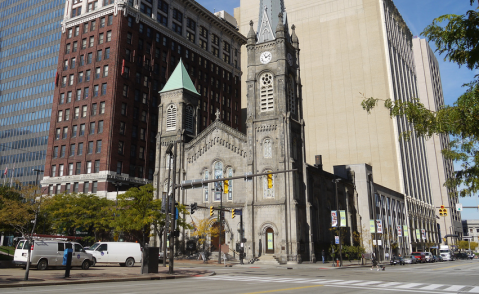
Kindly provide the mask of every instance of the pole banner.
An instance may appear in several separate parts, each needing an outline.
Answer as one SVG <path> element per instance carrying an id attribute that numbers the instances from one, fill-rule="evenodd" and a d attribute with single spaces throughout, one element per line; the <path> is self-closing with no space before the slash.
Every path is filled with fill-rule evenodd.
<path id="1" fill-rule="evenodd" d="M 337 215 L 337 211 L 331 211 L 331 226 L 333 227 L 337 227 L 338 225 Z"/>
<path id="2" fill-rule="evenodd" d="M 382 220 L 379 219 L 375 222 L 377 222 L 377 233 L 378 233 L 382 234 L 383 232 L 382 224 Z"/>
<path id="3" fill-rule="evenodd" d="M 407 225 L 403 225 L 403 229 L 404 237 L 408 237 L 408 229 Z"/>
<path id="4" fill-rule="evenodd" d="M 374 220 L 370 220 L 370 233 L 375 233 L 375 224 Z"/>
<path id="5" fill-rule="evenodd" d="M 345 210 L 340 210 L 340 227 L 345 227 L 347 226 L 346 221 L 346 215 Z"/>
<path id="6" fill-rule="evenodd" d="M 400 225 L 397 225 L 397 229 L 398 237 L 402 237 L 402 229 Z"/>

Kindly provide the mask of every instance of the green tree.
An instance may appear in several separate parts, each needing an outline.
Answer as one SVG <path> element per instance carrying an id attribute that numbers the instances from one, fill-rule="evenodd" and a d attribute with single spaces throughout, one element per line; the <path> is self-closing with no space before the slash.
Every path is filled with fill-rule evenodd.
<path id="1" fill-rule="evenodd" d="M 450 188 L 461 186 L 460 197 L 469 196 L 479 191 L 479 146 L 478 142 L 479 130 L 479 77 L 477 74 L 474 80 L 462 85 L 467 89 L 452 106 L 446 106 L 436 111 L 429 111 L 417 98 L 409 102 L 387 100 L 371 97 L 367 98 L 363 95 L 362 107 L 369 112 L 382 100 L 385 107 L 389 109 L 391 117 L 404 116 L 414 127 L 415 135 L 428 138 L 435 134 L 443 134 L 453 136 L 449 148 L 442 151 L 444 157 L 461 163 L 461 170 L 456 171 L 454 177 L 446 181 L 446 186 Z M 471 70 L 479 70 L 479 13 L 478 8 L 469 10 L 463 15 L 448 14 L 436 18 L 422 33 L 428 40 L 435 43 L 438 53 L 445 54 L 445 60 L 456 63 L 460 66 L 464 65 Z M 412 133 L 402 133 L 400 139 L 409 139 Z M 470 0 L 471 7 L 476 0 Z"/>
<path id="2" fill-rule="evenodd" d="M 468 250 L 470 246 L 471 251 L 472 250 L 475 250 L 478 245 L 478 243 L 476 242 L 470 242 L 470 245 L 469 245 L 469 241 L 466 241 L 462 240 L 464 241 L 459 241 L 457 245 L 458 245 L 458 249 L 463 250 Z"/>
<path id="3" fill-rule="evenodd" d="M 194 230 L 191 235 L 197 238 L 198 247 L 201 246 L 203 250 L 203 251 L 205 255 L 207 250 L 206 246 L 206 242 L 208 237 L 213 238 L 218 237 L 220 233 L 220 229 L 219 226 L 214 226 L 210 219 L 208 218 L 204 218 L 206 219 L 200 219 L 197 223 L 193 223 L 194 229 Z"/>
<path id="4" fill-rule="evenodd" d="M 80 228 L 88 230 L 90 236 L 94 233 L 97 240 L 96 234 L 102 231 L 110 231 L 112 222 L 114 215 L 114 202 L 103 197 L 99 197 L 93 194 L 77 194 L 75 193 L 69 194 L 61 193 L 45 199 L 44 208 L 48 215 L 52 223 L 53 229 L 58 233 L 73 235 L 75 234 L 75 230 Z"/>

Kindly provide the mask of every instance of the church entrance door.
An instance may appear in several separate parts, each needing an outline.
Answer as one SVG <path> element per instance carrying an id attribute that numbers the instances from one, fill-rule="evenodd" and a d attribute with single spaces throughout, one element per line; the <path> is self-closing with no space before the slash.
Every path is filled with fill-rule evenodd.
<path id="1" fill-rule="evenodd" d="M 266 231 L 266 253 L 269 254 L 274 254 L 274 232 L 272 228 L 268 228 Z"/>
<path id="2" fill-rule="evenodd" d="M 219 249 L 219 235 L 215 237 L 212 237 L 211 240 L 211 251 L 213 252 L 217 252 Z M 220 232 L 222 244 L 225 244 L 225 234 L 224 227 L 223 227 Z M 219 226 L 219 222 L 216 222 L 213 226 L 214 228 L 218 228 Z"/>

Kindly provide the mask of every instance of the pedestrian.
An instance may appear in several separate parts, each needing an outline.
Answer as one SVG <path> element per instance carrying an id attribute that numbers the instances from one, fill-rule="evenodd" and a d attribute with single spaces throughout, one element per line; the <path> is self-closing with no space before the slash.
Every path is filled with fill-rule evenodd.
<path id="1" fill-rule="evenodd" d="M 389 254 L 387 251 L 385 254 L 386 260 L 389 260 Z"/>
<path id="2" fill-rule="evenodd" d="M 379 267 L 378 263 L 376 259 L 375 253 L 372 253 L 371 256 L 372 265 L 371 270 L 373 270 L 375 266 L 377 269 L 377 271 L 379 271 Z"/>
<path id="3" fill-rule="evenodd" d="M 326 256 L 325 251 L 323 248 L 322 253 L 322 262 L 324 265 L 325 261 L 325 254 Z"/>

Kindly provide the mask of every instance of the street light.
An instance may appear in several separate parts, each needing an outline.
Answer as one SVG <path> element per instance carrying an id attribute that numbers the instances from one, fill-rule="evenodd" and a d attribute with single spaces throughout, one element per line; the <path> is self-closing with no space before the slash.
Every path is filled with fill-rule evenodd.
<path id="1" fill-rule="evenodd" d="M 25 274 L 24 279 L 26 281 L 28 280 L 29 272 L 31 257 L 31 247 L 33 243 L 32 235 L 33 235 L 37 222 L 39 210 L 40 208 L 42 197 L 42 193 L 40 196 L 40 200 L 39 205 L 35 211 L 35 215 L 34 224 L 30 235 L 28 239 L 29 243 L 29 245 L 27 249 L 27 261 Z M 34 172 L 36 172 L 36 177 L 35 186 L 38 186 L 38 181 L 39 173 L 45 171 L 38 169 L 33 169 Z M 33 199 L 35 202 L 37 187 L 35 187 L 34 194 L 34 199 Z"/>
<path id="2" fill-rule="evenodd" d="M 339 220 L 338 224 L 337 224 L 339 228 L 339 250 L 340 262 L 340 266 L 341 268 L 343 263 L 342 260 L 342 252 L 341 229 L 341 218 L 340 216 L 338 217 L 339 211 L 338 189 L 337 186 L 338 182 L 342 179 L 337 178 L 332 181 L 333 182 L 335 183 L 335 190 L 336 210 L 337 210 L 336 214 L 337 216 Z"/>
<path id="3" fill-rule="evenodd" d="M 119 187 L 123 186 L 122 185 L 122 182 L 115 182 L 111 183 L 115 186 L 116 186 L 116 206 L 118 206 L 118 201 Z"/>

